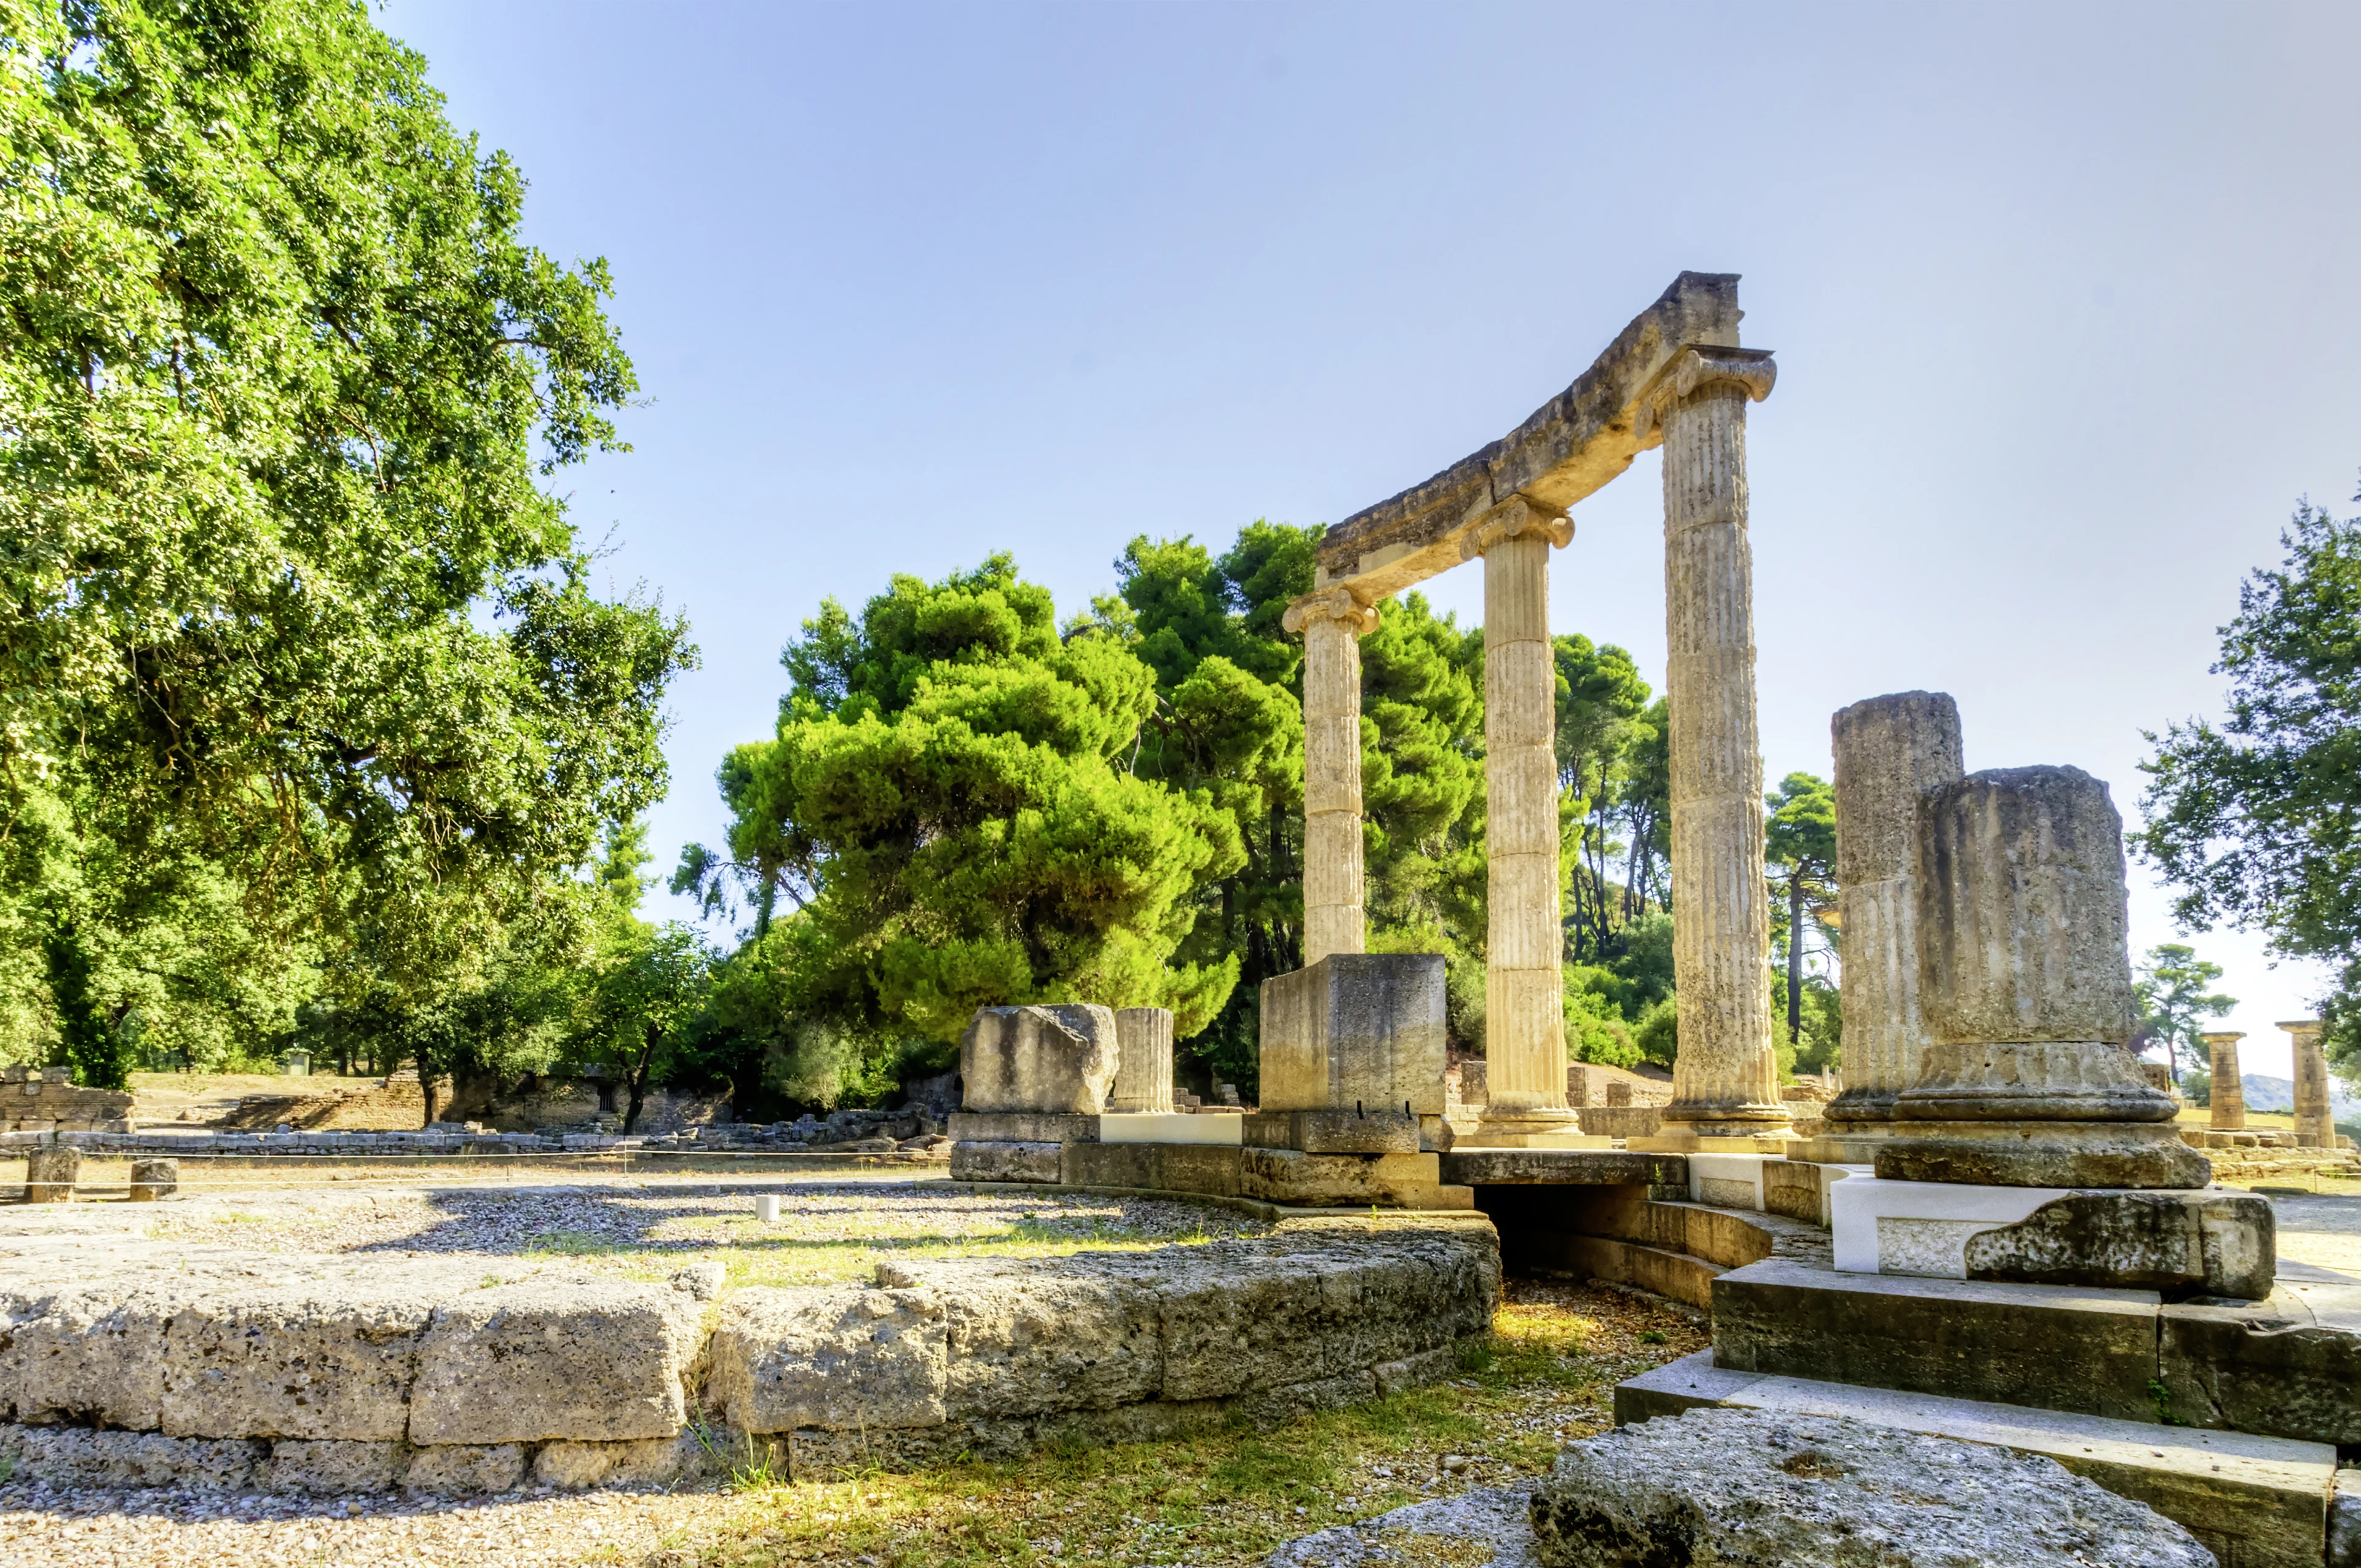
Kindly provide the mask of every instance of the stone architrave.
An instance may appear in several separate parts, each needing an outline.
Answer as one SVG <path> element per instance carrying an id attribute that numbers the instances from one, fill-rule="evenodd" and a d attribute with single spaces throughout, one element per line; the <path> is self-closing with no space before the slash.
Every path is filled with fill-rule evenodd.
<path id="1" fill-rule="evenodd" d="M 1029 1113 L 1095 1115 L 1103 1113 L 1118 1063 L 1118 1025 L 1111 1008 L 1078 1003 L 980 1008 L 962 1041 L 961 1065 L 965 1112 Z"/>
<path id="2" fill-rule="evenodd" d="M 1928 789 L 1950 784 L 1963 775 L 1961 732 L 1957 706 L 1947 694 L 1915 691 L 1870 698 L 1833 715 L 1839 926 L 1844 943 L 1841 987 L 1846 1087 L 1825 1110 L 1830 1135 L 1856 1142 L 1882 1137 L 1891 1130 L 1897 1094 L 1915 1081 L 1927 1040 L 1918 993 L 1916 855 L 1918 798 Z M 1873 1160 L 1873 1148 L 1846 1151 Z"/>
<path id="3" fill-rule="evenodd" d="M 1769 913 L 1764 861 L 1763 774 L 1757 724 L 1745 445 L 1746 404 L 1769 395 L 1776 369 L 1767 351 L 1692 345 L 1675 355 L 1638 397 L 1639 443 L 1664 446 L 1671 832 L 1675 982 L 1680 1000 L 1680 1047 L 1662 1132 L 1647 1147 L 1677 1147 L 1706 1138 L 1792 1137 L 1791 1117 L 1779 1094 L 1769 999 Z"/>
<path id="4" fill-rule="evenodd" d="M 2125 1046 L 2136 1019 L 2125 937 L 2127 915 L 2122 824 L 2103 782 L 2069 766 L 1981 772 L 1922 795 L 1918 804 L 1916 928 L 1920 996 L 1928 1038 L 1919 1080 L 1896 1095 L 1897 1133 L 1880 1146 L 1875 1164 L 1880 1179 L 2010 1187 L 2183 1189 L 2205 1186 L 2211 1167 L 2177 1135 L 2174 1102 L 2147 1084 Z"/>
<path id="5" fill-rule="evenodd" d="M 2321 1041 L 2323 1024 L 2317 1019 L 2280 1022 L 2277 1026 L 2290 1035 L 2293 1058 L 2293 1129 L 2297 1146 L 2330 1148 L 2336 1147 L 2331 1089 L 2327 1064 Z"/>
<path id="6" fill-rule="evenodd" d="M 2224 1031 L 2201 1034 L 2201 1039 L 2208 1047 L 2211 1082 L 2209 1127 L 2214 1131 L 2240 1131 L 2246 1129 L 2246 1110 L 2237 1042 L 2244 1038 L 2244 1033 Z"/>
<path id="7" fill-rule="evenodd" d="M 1173 1014 L 1168 1008 L 1142 1007 L 1116 1010 L 1115 1018 L 1119 1050 L 1115 1074 L 1106 1102 L 1106 1111 L 1116 1113 L 1170 1113 L 1173 1110 Z"/>
<path id="8" fill-rule="evenodd" d="M 1376 629 L 1378 612 L 1340 587 L 1296 601 L 1283 613 L 1282 627 L 1305 637 L 1304 693 L 1305 837 L 1303 856 L 1304 959 L 1307 966 L 1333 953 L 1360 953 L 1366 948 L 1360 761 L 1360 665 L 1358 638 Z"/>
<path id="9" fill-rule="evenodd" d="M 1548 627 L 1548 554 L 1572 539 L 1572 521 L 1517 499 L 1472 533 L 1464 548 L 1484 560 L 1488 888 L 1487 1050 L 1488 1103 L 1467 1143 L 1477 1146 L 1578 1146 L 1585 1136 L 1566 1102 L 1555 711 L 1556 666 Z"/>

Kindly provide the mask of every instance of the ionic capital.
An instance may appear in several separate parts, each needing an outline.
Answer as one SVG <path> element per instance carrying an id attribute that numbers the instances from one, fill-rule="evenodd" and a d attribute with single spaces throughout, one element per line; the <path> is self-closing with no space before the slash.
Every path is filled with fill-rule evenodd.
<path id="1" fill-rule="evenodd" d="M 1691 345 L 1682 348 L 1643 388 L 1638 396 L 1634 432 L 1642 450 L 1662 443 L 1661 422 L 1665 411 L 1704 389 L 1722 384 L 1735 388 L 1752 401 L 1764 400 L 1773 387 L 1776 372 L 1771 351 L 1726 346 Z"/>
<path id="2" fill-rule="evenodd" d="M 1460 560 L 1472 560 L 1504 541 L 1529 534 L 1538 534 L 1554 547 L 1565 547 L 1575 535 L 1575 523 L 1567 513 L 1548 511 L 1520 495 L 1489 515 L 1460 538 Z"/>
<path id="3" fill-rule="evenodd" d="M 1336 621 L 1356 637 L 1375 630 L 1379 621 L 1376 607 L 1361 604 L 1345 587 L 1338 586 L 1316 590 L 1291 602 L 1282 615 L 1282 629 L 1290 634 L 1301 633 L 1309 621 L 1326 620 Z"/>

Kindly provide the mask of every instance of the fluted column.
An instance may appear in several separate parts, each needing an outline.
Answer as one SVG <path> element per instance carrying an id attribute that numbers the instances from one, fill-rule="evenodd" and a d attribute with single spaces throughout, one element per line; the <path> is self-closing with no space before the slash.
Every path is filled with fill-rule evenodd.
<path id="1" fill-rule="evenodd" d="M 1579 1135 L 1577 1117 L 1566 1105 L 1554 707 L 1555 659 L 1548 628 L 1548 554 L 1573 536 L 1571 521 L 1517 498 L 1478 527 L 1463 548 L 1484 560 L 1488 911 L 1487 1035 L 1488 1103 L 1472 1141 L 1479 1145 L 1531 1145 Z"/>
<path id="2" fill-rule="evenodd" d="M 2297 1146 L 2332 1148 L 2336 1146 L 2329 1073 L 2321 1039 L 2323 1025 L 2318 1019 L 2280 1022 L 2277 1026 L 2290 1035 L 2293 1058 L 2293 1131 Z"/>
<path id="3" fill-rule="evenodd" d="M 1318 591 L 1290 605 L 1281 620 L 1284 629 L 1305 637 L 1304 696 L 1305 828 L 1303 878 L 1305 967 L 1334 953 L 1360 953 L 1366 950 L 1360 765 L 1360 663 L 1357 638 L 1375 629 L 1378 613 L 1339 587 Z"/>
<path id="4" fill-rule="evenodd" d="M 1878 1136 L 1893 1123 L 1896 1095 L 1915 1080 L 1927 1039 L 1918 991 L 1916 853 L 1918 801 L 1926 790 L 1955 782 L 1963 775 L 1960 726 L 1956 705 L 1945 693 L 1907 692 L 1867 699 L 1839 711 L 1831 719 L 1837 812 L 1837 872 L 1844 962 L 1841 976 L 1845 1089 L 1824 1113 L 1850 1137 Z"/>
<path id="5" fill-rule="evenodd" d="M 1643 443 L 1660 438 L 1664 454 L 1673 906 L 1679 1036 L 1673 1099 L 1662 1115 L 1673 1137 L 1788 1135 L 1793 1126 L 1779 1095 L 1768 990 L 1769 927 L 1764 859 L 1763 776 L 1757 726 L 1744 432 L 1746 403 L 1768 396 L 1776 370 L 1764 351 L 1691 346 L 1678 353 L 1640 396 L 1639 432 Z"/>
<path id="6" fill-rule="evenodd" d="M 2246 1128 L 2246 1110 L 2237 1042 L 2245 1036 L 2242 1032 L 2223 1032 L 2202 1033 L 2200 1037 L 2209 1049 L 2209 1069 L 2211 1082 L 2209 1128 L 2217 1131 L 2238 1131 Z"/>

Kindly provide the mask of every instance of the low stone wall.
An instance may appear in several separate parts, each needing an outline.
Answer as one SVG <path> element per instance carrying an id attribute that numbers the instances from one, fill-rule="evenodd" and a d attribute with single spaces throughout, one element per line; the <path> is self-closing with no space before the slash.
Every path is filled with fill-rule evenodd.
<path id="1" fill-rule="evenodd" d="M 719 1300 L 720 1266 L 707 1264 L 654 1285 L 517 1265 L 488 1278 L 483 1260 L 225 1254 L 111 1263 L 97 1255 L 19 1256 L 0 1279 L 0 1458 L 20 1477 L 74 1486 L 467 1494 L 534 1485 L 667 1484 L 769 1451 L 798 1479 L 929 1464 L 961 1453 L 1010 1456 L 1073 1433 L 1095 1442 L 1151 1440 L 1242 1416 L 1264 1423 L 1447 1376 L 1456 1341 L 1488 1332 L 1500 1277 L 1495 1233 L 1480 1220 L 1372 1227 L 1362 1222 L 1294 1222 L 1263 1240 L 1038 1260 L 949 1260 L 881 1265 L 873 1286 L 745 1289 Z"/>

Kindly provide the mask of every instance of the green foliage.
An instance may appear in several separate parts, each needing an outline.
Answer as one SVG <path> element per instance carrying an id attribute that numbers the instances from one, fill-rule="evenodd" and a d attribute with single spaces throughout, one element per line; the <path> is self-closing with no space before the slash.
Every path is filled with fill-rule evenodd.
<path id="1" fill-rule="evenodd" d="M 2212 1081 L 2210 1070 L 2207 1067 L 2198 1066 L 2186 1069 L 2178 1080 L 2182 1094 L 2189 1103 L 2199 1108 L 2210 1108 Z"/>
<path id="2" fill-rule="evenodd" d="M 1156 700 L 1153 674 L 1115 634 L 1093 625 L 1060 639 L 1048 591 L 1023 581 L 1005 554 L 932 585 L 900 576 L 854 620 L 831 601 L 782 656 L 793 680 L 774 742 L 741 749 L 723 770 L 733 810 L 732 862 L 759 879 L 796 854 L 807 885 L 781 873 L 773 883 L 802 900 L 774 958 L 783 1014 L 880 1043 L 919 1036 L 943 1058 L 979 1005 L 1063 1000 L 1172 1007 L 1180 1028 L 1193 1033 L 1225 1003 L 1238 972 L 1235 959 L 1170 962 L 1196 920 L 1196 888 L 1232 872 L 1244 858 L 1232 821 L 1202 789 L 1183 793 L 1130 772 Z M 692 851 L 684 869 L 719 860 Z"/>
<path id="3" fill-rule="evenodd" d="M 1832 784 L 1811 774 L 1798 772 L 1785 775 L 1777 790 L 1765 797 L 1765 857 L 1782 911 L 1773 927 L 1773 946 L 1784 955 L 1784 983 L 1778 985 L 1786 1012 L 1786 1049 L 1799 1055 L 1805 1052 L 1805 1018 L 1811 990 L 1805 970 L 1812 935 L 1817 931 L 1826 948 L 1833 952 L 1828 927 L 1815 915 L 1835 904 L 1836 813 Z M 1837 1036 L 1826 1034 L 1813 1044 L 1812 1058 L 1817 1064 L 1833 1063 Z M 1825 977 L 1816 977 L 1823 992 L 1828 990 Z"/>
<path id="4" fill-rule="evenodd" d="M 2335 990 L 2321 1007 L 2330 1060 L 2347 1078 L 2361 1082 L 2361 518 L 2338 520 L 2305 502 L 2280 536 L 2285 556 L 2279 568 L 2252 573 L 2242 587 L 2238 615 L 2222 630 L 2218 673 L 2231 677 L 2227 716 L 2219 727 L 2200 718 L 2170 727 L 2143 767 L 2151 781 L 2142 801 L 2146 827 L 2132 837 L 2133 848 L 2180 889 L 2175 914 L 2185 927 L 2202 931 L 2219 921 L 2267 932 L 2276 950 L 2342 965 Z"/>
<path id="5" fill-rule="evenodd" d="M 2208 1052 L 2201 1037 L 2206 1020 L 2225 1016 L 2236 1007 L 2236 999 L 2209 991 L 2224 973 L 2221 966 L 2198 959 L 2191 946 L 2167 942 L 2152 948 L 2135 970 L 2135 994 L 2141 1014 L 2130 1045 L 2136 1055 L 2144 1054 L 2150 1046 L 2161 1046 L 2169 1069 L 2179 1078 L 2184 1059 L 2193 1065 L 2208 1061 Z"/>
<path id="6" fill-rule="evenodd" d="M 683 623 L 651 604 L 598 600 L 562 505 L 536 478 L 614 438 L 608 417 L 636 384 L 603 313 L 604 263 L 563 268 L 517 238 L 522 177 L 450 126 L 418 59 L 338 0 L 244 0 L 196 9 L 159 0 L 87 0 L 7 12 L 0 265 L 10 329 L 0 346 L 0 936 L 11 1051 L 36 1054 L 56 1036 L 88 1081 L 117 1081 L 129 1041 L 207 1064 L 289 1028 L 316 989 L 349 1014 L 390 1009 L 427 1032 L 426 1014 L 505 994 L 503 948 L 569 940 L 555 884 L 589 858 L 601 824 L 631 818 L 663 789 L 659 707 L 665 681 L 692 659 Z"/>

